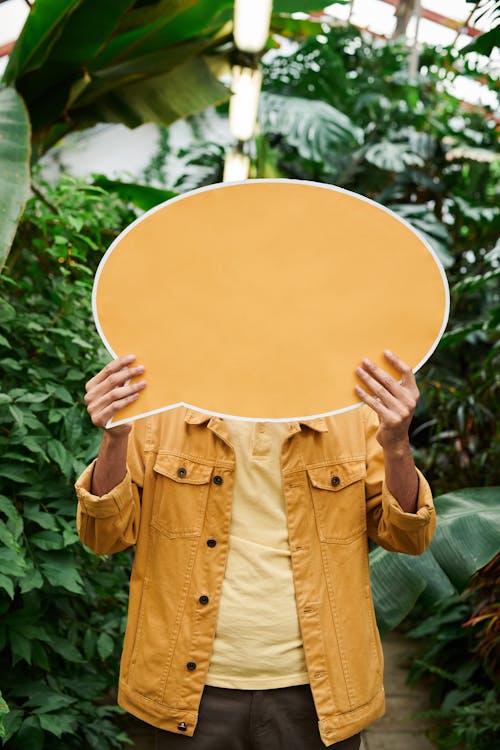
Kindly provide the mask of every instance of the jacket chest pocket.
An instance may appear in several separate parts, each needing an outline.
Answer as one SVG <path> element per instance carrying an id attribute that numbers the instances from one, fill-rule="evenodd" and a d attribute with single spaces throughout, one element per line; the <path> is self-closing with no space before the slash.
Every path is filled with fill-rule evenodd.
<path id="1" fill-rule="evenodd" d="M 152 520 L 153 526 L 170 537 L 195 537 L 201 534 L 213 468 L 212 466 L 181 457 L 169 455 L 158 455 L 154 467 L 155 478 L 156 482 Z"/>
<path id="2" fill-rule="evenodd" d="M 313 504 L 321 540 L 328 542 L 346 543 L 356 538 L 366 530 L 365 495 L 364 479 L 366 475 L 366 469 L 365 462 L 361 460 L 346 461 L 317 468 L 307 468 L 307 472 L 312 496 Z"/>

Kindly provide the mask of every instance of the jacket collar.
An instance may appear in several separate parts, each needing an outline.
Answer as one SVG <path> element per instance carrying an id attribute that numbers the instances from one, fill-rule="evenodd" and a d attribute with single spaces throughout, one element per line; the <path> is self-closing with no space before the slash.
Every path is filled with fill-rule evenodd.
<path id="1" fill-rule="evenodd" d="M 184 418 L 187 423 L 202 425 L 208 423 L 212 419 L 211 415 L 196 411 L 192 409 L 187 409 Z M 296 422 L 298 429 L 302 425 L 318 432 L 328 432 L 328 427 L 324 417 L 319 417 L 311 420 L 300 420 Z"/>

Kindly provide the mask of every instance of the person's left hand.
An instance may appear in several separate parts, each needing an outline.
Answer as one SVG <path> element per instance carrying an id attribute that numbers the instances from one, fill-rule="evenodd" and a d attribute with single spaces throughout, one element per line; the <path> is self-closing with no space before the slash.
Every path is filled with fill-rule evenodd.
<path id="1" fill-rule="evenodd" d="M 364 359 L 360 367 L 356 368 L 356 373 L 370 392 L 357 385 L 355 390 L 360 399 L 375 411 L 379 418 L 380 424 L 377 434 L 377 440 L 385 450 L 396 450 L 407 446 L 409 441 L 408 433 L 419 396 L 419 392 L 413 371 L 408 365 L 387 349 L 384 353 L 386 360 L 402 375 L 400 384 L 385 371 L 368 359 Z"/>

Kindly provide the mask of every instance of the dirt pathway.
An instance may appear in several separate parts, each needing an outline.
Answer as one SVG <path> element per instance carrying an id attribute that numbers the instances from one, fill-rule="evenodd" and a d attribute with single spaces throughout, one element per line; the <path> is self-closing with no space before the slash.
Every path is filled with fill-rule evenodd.
<path id="1" fill-rule="evenodd" d="M 425 733 L 429 723 L 424 720 L 412 720 L 411 715 L 425 710 L 430 706 L 426 688 L 414 688 L 407 685 L 406 680 L 408 672 L 409 660 L 415 649 L 414 642 L 397 633 L 391 633 L 383 639 L 385 662 L 385 683 L 387 710 L 384 717 L 369 727 L 364 731 L 362 750 L 435 750 L 435 746 L 430 742 Z"/>

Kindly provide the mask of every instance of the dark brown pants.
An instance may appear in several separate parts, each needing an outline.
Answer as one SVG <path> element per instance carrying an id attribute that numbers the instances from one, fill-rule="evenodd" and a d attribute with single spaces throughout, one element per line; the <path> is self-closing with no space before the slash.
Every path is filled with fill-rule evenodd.
<path id="1" fill-rule="evenodd" d="M 326 750 L 318 731 L 316 713 L 309 685 L 265 690 L 237 690 L 206 687 L 201 701 L 198 725 L 192 738 L 156 729 L 155 750 Z M 360 750 L 360 734 L 330 746 L 338 750 Z"/>

